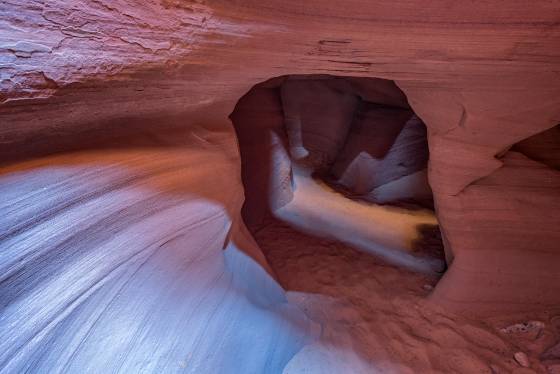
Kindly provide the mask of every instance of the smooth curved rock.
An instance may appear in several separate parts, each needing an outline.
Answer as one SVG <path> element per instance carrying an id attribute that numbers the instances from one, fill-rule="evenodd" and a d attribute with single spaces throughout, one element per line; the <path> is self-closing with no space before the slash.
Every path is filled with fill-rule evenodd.
<path id="1" fill-rule="evenodd" d="M 229 158 L 224 150 L 231 149 L 231 138 L 216 143 L 216 134 L 210 140 L 193 133 L 189 147 L 92 151 L 66 154 L 18 164 L 0 170 L 3 213 L 1 237 L 0 278 L 0 372 L 177 372 L 280 373 L 294 355 L 317 335 L 316 327 L 298 308 L 288 304 L 282 289 L 271 276 L 268 265 L 240 219 L 239 210 L 242 197 L 235 158 Z"/>

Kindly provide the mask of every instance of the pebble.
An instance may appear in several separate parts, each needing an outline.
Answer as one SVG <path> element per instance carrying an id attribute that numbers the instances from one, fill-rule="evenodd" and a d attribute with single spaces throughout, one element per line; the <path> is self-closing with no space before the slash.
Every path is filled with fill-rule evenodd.
<path id="1" fill-rule="evenodd" d="M 525 337 L 525 338 L 534 339 L 538 338 L 542 330 L 544 329 L 545 325 L 542 321 L 529 321 L 527 322 L 514 324 L 500 329 L 500 332 L 507 334 L 514 334 Z"/>
<path id="2" fill-rule="evenodd" d="M 514 354 L 514 358 L 519 365 L 523 367 L 528 368 L 530 365 L 529 359 L 528 359 L 527 355 L 523 352 L 519 351 Z"/>

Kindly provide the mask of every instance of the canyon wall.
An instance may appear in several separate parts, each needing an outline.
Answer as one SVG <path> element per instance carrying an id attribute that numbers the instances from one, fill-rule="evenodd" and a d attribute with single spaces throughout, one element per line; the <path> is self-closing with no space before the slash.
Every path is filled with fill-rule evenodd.
<path id="1" fill-rule="evenodd" d="M 392 79 L 405 94 L 413 110 L 427 126 L 430 155 L 429 176 L 450 268 L 431 296 L 434 301 L 455 309 L 483 313 L 560 305 L 560 272 L 559 171 L 539 158 L 511 147 L 560 123 L 560 27 L 560 7 L 556 2 L 519 0 L 471 4 L 441 0 L 425 2 L 353 0 L 344 2 L 304 1 L 156 1 L 139 4 L 129 1 L 5 1 L 0 4 L 1 107 L 0 156 L 4 165 L 25 158 L 110 145 L 133 147 L 155 142 L 162 145 L 177 143 L 178 137 L 168 135 L 177 129 L 201 127 L 211 131 L 224 130 L 235 136 L 228 117 L 238 101 L 255 84 L 286 74 L 321 74 Z M 271 147 L 279 140 L 267 139 Z"/>
<path id="2" fill-rule="evenodd" d="M 0 169 L 0 206 L 4 216 L 0 221 L 1 256 L 0 261 L 0 373 L 39 372 L 101 372 L 280 373 L 296 353 L 317 336 L 317 327 L 295 306 L 288 303 L 284 291 L 273 278 L 261 252 L 247 232 L 239 216 L 242 194 L 234 139 L 227 135 L 191 130 L 173 135 L 182 139 L 180 146 L 158 145 L 101 149 L 67 153 L 14 164 Z"/>

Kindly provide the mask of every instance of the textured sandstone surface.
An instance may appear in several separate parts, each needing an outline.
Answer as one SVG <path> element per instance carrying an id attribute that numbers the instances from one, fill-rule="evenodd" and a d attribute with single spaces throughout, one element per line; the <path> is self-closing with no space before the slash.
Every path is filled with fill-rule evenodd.
<path id="1" fill-rule="evenodd" d="M 182 147 L 119 149 L 71 153 L 18 164 L 0 170 L 3 218 L 1 227 L 2 253 L 0 260 L 0 373 L 38 372 L 108 372 L 279 373 L 300 349 L 317 335 L 317 326 L 296 307 L 288 303 L 283 290 L 271 276 L 260 251 L 240 220 L 239 211 L 242 198 L 234 147 L 230 137 L 199 132 L 190 134 Z"/>
<path id="2" fill-rule="evenodd" d="M 247 362 L 247 372 L 281 371 L 307 338 L 306 328 L 290 329 L 307 319 L 284 300 L 283 292 L 262 269 L 270 270 L 238 218 L 242 203 L 241 172 L 270 185 L 280 205 L 291 201 L 289 160 L 284 139 L 261 124 L 264 117 L 277 129 L 284 125 L 273 86 L 258 88 L 269 95 L 246 124 L 255 134 L 238 140 L 277 148 L 273 159 L 258 159 L 253 169 L 239 171 L 240 160 L 235 147 L 218 145 L 196 162 L 208 168 L 187 167 L 184 180 L 172 173 L 184 162 L 154 148 L 193 147 L 187 140 L 191 129 L 221 130 L 232 141 L 235 135 L 229 118 L 239 101 L 255 85 L 285 75 L 312 74 L 391 79 L 404 93 L 412 109 L 426 126 L 429 151 L 428 177 L 443 238 L 449 268 L 428 299 L 454 311 L 490 314 L 558 308 L 560 304 L 560 172 L 558 168 L 558 125 L 560 121 L 560 5 L 554 0 L 522 0 L 473 2 L 396 0 L 388 1 L 211 0 L 134 2 L 129 0 L 5 0 L 0 3 L 0 155 L 3 216 L 0 220 L 2 330 L 1 368 L 10 373 L 49 367 L 53 362 L 89 363 L 110 336 L 104 329 L 121 327 L 126 348 L 156 350 L 174 358 L 143 362 L 155 370 L 175 361 L 176 352 L 193 352 L 197 336 L 227 331 L 222 343 L 244 356 L 236 342 L 256 339 L 259 362 Z M 193 332 L 185 342 L 159 344 L 160 331 L 150 319 L 161 300 L 134 293 L 154 281 L 166 304 L 191 312 L 194 292 L 205 293 L 218 304 L 236 307 L 238 319 L 202 313 L 209 330 L 162 308 L 155 314 L 169 322 L 161 331 L 174 331 L 183 328 Z M 201 273 L 202 280 L 221 273 L 229 280 L 242 277 L 244 299 L 227 304 L 239 294 L 218 284 L 190 288 L 176 282 L 183 274 L 179 268 L 206 251 L 213 270 Z M 185 253 L 169 242 L 169 251 L 181 258 L 173 263 L 157 249 L 183 228 L 205 219 L 200 211 L 217 213 L 216 221 L 201 225 L 205 237 L 196 235 Z M 235 233 L 241 233 L 252 260 L 221 250 L 224 243 L 234 244 Z M 227 328 L 251 312 L 269 333 L 253 333 L 254 321 L 245 329 Z M 126 189 L 149 177 L 157 188 L 126 194 Z M 93 338 L 79 350 L 41 351 L 43 342 L 76 347 Z M 131 340 L 138 318 L 145 318 L 157 331 L 141 331 Z M 176 192 L 192 181 L 203 201 Z M 127 277 L 141 259 L 151 253 L 148 269 Z M 279 164 L 275 175 L 257 174 L 260 164 Z M 205 366 L 204 356 L 215 351 L 200 348 L 191 359 Z M 115 351 L 123 370 L 140 366 Z M 247 190 L 259 207 L 271 196 Z M 137 255 L 131 265 L 111 270 L 118 263 Z M 364 96 L 375 102 L 379 95 L 362 87 Z M 121 285 L 122 301 L 108 305 Z M 209 195 L 221 202 L 206 211 Z M 150 177 L 159 159 L 163 174 Z M 86 313 L 91 303 L 108 306 Z M 115 148 L 131 153 L 125 162 Z M 196 141 L 213 144 L 197 132 Z M 245 285 L 264 284 L 268 292 Z M 67 151 L 92 152 L 68 157 Z M 64 335 L 76 326 L 80 334 Z M 373 190 L 389 198 L 390 191 Z M 226 149 L 227 157 L 216 156 Z M 230 196 L 235 202 L 222 202 Z"/>

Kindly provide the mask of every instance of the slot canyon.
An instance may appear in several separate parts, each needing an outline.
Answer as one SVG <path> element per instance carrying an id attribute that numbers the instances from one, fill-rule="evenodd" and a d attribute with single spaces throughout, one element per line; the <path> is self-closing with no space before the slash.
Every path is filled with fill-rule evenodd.
<path id="1" fill-rule="evenodd" d="M 2 0 L 0 10 L 0 373 L 334 373 L 473 373 L 560 374 L 560 2 L 555 0 L 420 1 L 416 0 L 258 0 Z"/>

